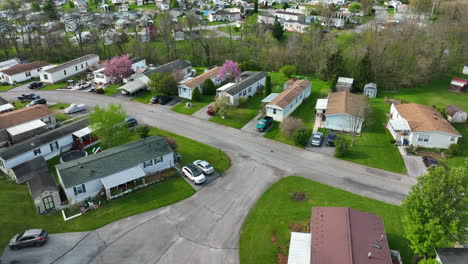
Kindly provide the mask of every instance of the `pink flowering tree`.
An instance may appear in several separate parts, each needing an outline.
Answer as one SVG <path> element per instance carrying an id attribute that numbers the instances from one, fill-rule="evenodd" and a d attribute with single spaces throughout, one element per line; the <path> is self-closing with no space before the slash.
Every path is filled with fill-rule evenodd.
<path id="1" fill-rule="evenodd" d="M 219 75 L 221 80 L 230 82 L 234 81 L 241 76 L 241 71 L 237 63 L 230 60 L 226 60 L 222 67 L 221 67 Z"/>
<path id="2" fill-rule="evenodd" d="M 115 78 L 119 83 L 123 81 L 123 78 L 129 77 L 133 72 L 131 67 L 132 65 L 130 58 L 130 55 L 126 54 L 125 54 L 121 56 L 117 56 L 103 62 L 103 66 L 105 67 L 104 74 L 107 76 Z"/>

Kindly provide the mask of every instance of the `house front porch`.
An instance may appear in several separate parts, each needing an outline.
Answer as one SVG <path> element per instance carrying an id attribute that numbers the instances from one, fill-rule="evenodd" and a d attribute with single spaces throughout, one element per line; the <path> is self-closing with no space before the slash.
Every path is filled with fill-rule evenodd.
<path id="1" fill-rule="evenodd" d="M 409 125 L 407 121 L 403 119 L 391 119 L 387 124 L 387 128 L 396 142 L 394 142 L 398 145 L 402 145 L 405 146 L 409 145 L 409 136 L 411 132 Z"/>

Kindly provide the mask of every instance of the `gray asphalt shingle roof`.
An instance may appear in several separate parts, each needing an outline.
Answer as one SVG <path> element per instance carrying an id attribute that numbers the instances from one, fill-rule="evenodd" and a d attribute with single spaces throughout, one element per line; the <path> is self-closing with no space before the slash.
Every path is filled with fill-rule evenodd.
<path id="1" fill-rule="evenodd" d="M 231 95 L 234 95 L 245 89 L 256 82 L 266 77 L 266 73 L 264 72 L 248 72 L 249 76 L 242 80 L 236 83 L 223 92 L 225 92 Z"/>
<path id="2" fill-rule="evenodd" d="M 147 76 L 149 76 L 152 74 L 157 72 L 170 73 L 175 69 L 184 69 L 191 66 L 191 63 L 188 61 L 180 59 L 177 59 L 177 60 L 161 65 L 153 69 L 149 69 L 149 70 L 143 73 L 144 74 Z"/>
<path id="3" fill-rule="evenodd" d="M 154 159 L 173 152 L 166 139 L 158 136 L 153 136 L 113 148 L 72 161 L 56 165 L 56 168 L 59 173 L 60 177 L 65 188 L 68 188 L 121 171 L 130 168 L 146 161 Z"/>
<path id="4" fill-rule="evenodd" d="M 57 72 L 85 61 L 95 57 L 98 57 L 99 59 L 98 55 L 93 54 L 89 54 L 83 56 L 64 63 L 48 69 L 44 70 L 44 72 L 51 73 Z"/>

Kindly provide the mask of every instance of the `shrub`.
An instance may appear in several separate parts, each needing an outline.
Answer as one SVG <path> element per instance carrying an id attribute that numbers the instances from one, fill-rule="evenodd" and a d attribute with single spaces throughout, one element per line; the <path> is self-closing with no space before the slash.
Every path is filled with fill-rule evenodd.
<path id="1" fill-rule="evenodd" d="M 244 97 L 240 97 L 238 100 L 238 107 L 242 108 L 246 108 L 247 106 L 247 101 L 248 99 Z"/>
<path id="2" fill-rule="evenodd" d="M 289 79 L 292 75 L 296 74 L 296 66 L 292 65 L 287 65 L 283 66 L 280 70 L 286 78 L 287 76 Z"/>
<path id="3" fill-rule="evenodd" d="M 271 77 L 270 75 L 267 75 L 265 81 L 264 96 L 268 96 L 272 92 Z"/>
<path id="4" fill-rule="evenodd" d="M 299 128 L 301 129 L 297 129 L 293 134 L 294 143 L 299 146 L 305 147 L 306 146 L 311 135 L 311 131 L 304 128 Z"/>
<path id="5" fill-rule="evenodd" d="M 204 81 L 203 86 L 203 94 L 208 95 L 215 95 L 216 93 L 216 89 L 215 85 L 211 79 L 208 79 Z"/>
<path id="6" fill-rule="evenodd" d="M 167 140 L 168 143 L 174 152 L 177 152 L 178 148 L 178 145 L 175 139 L 171 137 L 168 137 Z"/>
<path id="7" fill-rule="evenodd" d="M 99 94 L 104 94 L 104 89 L 102 88 L 98 88 L 97 90 L 96 88 L 96 93 Z"/>
<path id="8" fill-rule="evenodd" d="M 335 151 L 334 156 L 338 158 L 340 158 L 345 157 L 348 151 L 349 147 L 349 142 L 346 140 L 342 138 L 337 138 L 335 141 Z"/>
<path id="9" fill-rule="evenodd" d="M 136 132 L 139 136 L 142 140 L 143 139 L 149 136 L 150 128 L 148 125 L 142 125 L 144 126 L 140 126 L 136 128 Z"/>
<path id="10" fill-rule="evenodd" d="M 192 94 L 192 100 L 195 101 L 199 101 L 197 102 L 201 101 L 201 94 L 199 89 L 197 88 L 195 88 Z"/>
<path id="11" fill-rule="evenodd" d="M 451 144 L 448 149 L 448 152 L 447 153 L 452 156 L 456 156 L 461 154 L 461 152 L 460 145 L 456 144 Z"/>
<path id="12" fill-rule="evenodd" d="M 304 128 L 303 122 L 301 119 L 290 117 L 285 118 L 283 121 L 280 125 L 280 129 L 283 135 L 287 136 L 288 137 L 292 136 L 295 131 L 299 129 Z"/>
<path id="13" fill-rule="evenodd" d="M 306 200 L 307 196 L 306 193 L 302 192 L 301 192 L 295 191 L 297 192 L 294 192 L 291 196 L 294 201 L 302 201 Z"/>

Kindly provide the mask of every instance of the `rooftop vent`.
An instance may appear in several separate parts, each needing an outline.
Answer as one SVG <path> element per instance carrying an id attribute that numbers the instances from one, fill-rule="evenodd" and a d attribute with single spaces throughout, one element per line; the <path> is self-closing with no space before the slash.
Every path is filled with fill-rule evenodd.
<path id="1" fill-rule="evenodd" d="M 372 258 L 372 253 L 370 251 L 368 254 L 368 258 Z"/>
<path id="2" fill-rule="evenodd" d="M 371 246 L 375 248 L 379 249 L 383 248 L 379 245 L 374 243 L 371 243 Z"/>

